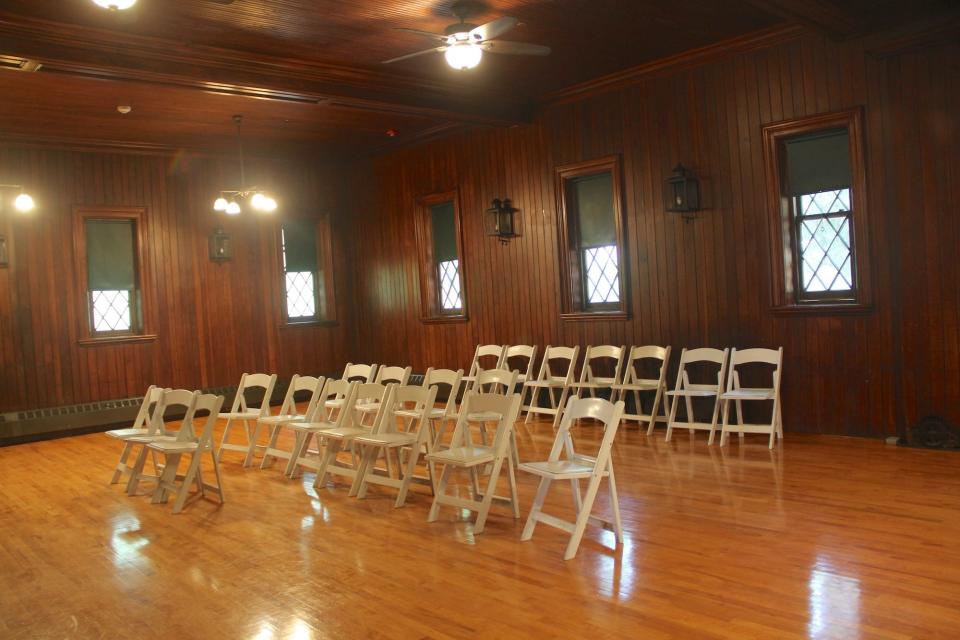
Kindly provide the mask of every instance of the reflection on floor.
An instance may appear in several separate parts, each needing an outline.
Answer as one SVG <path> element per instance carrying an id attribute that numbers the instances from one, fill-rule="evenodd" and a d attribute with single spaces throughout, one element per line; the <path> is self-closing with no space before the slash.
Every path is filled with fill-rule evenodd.
<path id="1" fill-rule="evenodd" d="M 470 524 L 448 509 L 436 524 L 426 524 L 429 490 L 418 485 L 405 508 L 392 509 L 392 492 L 374 487 L 365 501 L 348 498 L 343 483 L 313 492 L 311 474 L 295 482 L 283 478 L 279 470 L 242 469 L 240 454 L 224 459 L 227 505 L 194 500 L 180 516 L 106 483 L 120 448 L 101 434 L 0 449 L 0 638 L 449 638 L 578 637 L 691 638 L 960 638 L 960 458 L 958 454 L 898 449 L 875 441 L 788 435 L 783 448 L 770 452 L 762 436 L 721 449 L 682 431 L 667 445 L 661 431 L 648 438 L 631 423 L 619 434 L 614 453 L 627 543 L 615 550 L 612 532 L 589 528 L 576 560 L 563 562 L 564 533 L 540 526 L 531 542 L 518 541 L 524 523 L 495 506 L 484 534 L 473 537 Z M 522 460 L 545 459 L 553 438 L 549 423 L 517 425 Z M 552 490 L 548 511 L 571 518 L 568 487 Z M 522 512 L 525 516 L 536 485 L 534 478 L 520 476 Z M 586 423 L 577 428 L 578 447 L 596 443 L 596 430 Z M 598 508 L 608 507 L 602 491 Z"/>

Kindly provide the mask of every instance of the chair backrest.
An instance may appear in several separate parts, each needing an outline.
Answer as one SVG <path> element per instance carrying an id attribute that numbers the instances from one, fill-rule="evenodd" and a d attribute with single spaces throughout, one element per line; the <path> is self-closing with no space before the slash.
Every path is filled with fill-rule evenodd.
<path id="1" fill-rule="evenodd" d="M 632 346 L 624 367 L 623 380 L 624 384 L 630 384 L 642 382 L 664 382 L 669 364 L 671 351 L 671 346 L 664 347 L 652 345 Z M 659 361 L 658 378 L 654 379 L 644 377 L 637 369 L 637 365 L 645 360 L 654 360 Z"/>
<path id="2" fill-rule="evenodd" d="M 217 416 L 221 409 L 225 398 L 221 395 L 207 394 L 200 395 L 198 392 L 194 406 L 194 414 L 191 418 L 189 426 L 185 425 L 177 434 L 177 441 L 197 441 L 199 451 L 203 451 L 211 447 L 214 427 L 217 420 Z M 198 430 L 194 422 L 201 419 L 200 413 L 207 413 L 203 429 Z"/>
<path id="3" fill-rule="evenodd" d="M 547 345 L 537 378 L 543 381 L 549 380 L 561 382 L 573 383 L 575 371 L 579 353 L 579 346 L 569 347 Z"/>
<path id="4" fill-rule="evenodd" d="M 508 394 L 514 390 L 518 376 L 518 371 L 506 371 L 502 369 L 494 369 L 492 370 L 479 370 L 476 377 L 472 390 L 478 393 L 485 394 L 485 393 Z"/>
<path id="5" fill-rule="evenodd" d="M 146 429 L 149 431 L 152 427 L 152 421 L 153 415 L 162 399 L 163 395 L 166 389 L 152 385 L 147 389 L 133 424 L 133 429 Z"/>
<path id="6" fill-rule="evenodd" d="M 294 373 L 289 384 L 282 404 L 278 413 L 281 416 L 292 416 L 297 415 L 296 398 L 296 393 L 309 392 L 310 396 L 305 414 L 309 414 L 313 404 L 317 401 L 319 392 L 322 386 L 324 377 L 302 376 Z"/>
<path id="7" fill-rule="evenodd" d="M 423 386 L 436 388 L 439 396 L 439 386 L 447 387 L 447 400 L 444 409 L 445 415 L 452 416 L 456 414 L 457 410 L 456 401 L 464 371 L 461 369 L 454 371 L 447 369 L 438 369 L 428 368 L 423 380 Z"/>
<path id="8" fill-rule="evenodd" d="M 464 397 L 460 413 L 451 442 L 451 448 L 470 446 L 472 442 L 471 430 L 468 416 L 479 413 L 499 415 L 496 432 L 491 445 L 495 455 L 500 456 L 504 454 L 509 443 L 509 436 L 519 415 L 521 399 L 520 394 L 511 394 L 507 395 L 480 393 L 468 391 Z"/>
<path id="9" fill-rule="evenodd" d="M 492 369 L 498 367 L 502 361 L 505 350 L 505 346 L 501 345 L 478 345 L 475 352 L 469 371 L 468 376 L 473 378 L 483 367 L 482 359 L 495 358 L 494 366 L 487 366 L 486 369 Z"/>
<path id="10" fill-rule="evenodd" d="M 398 424 L 402 424 L 404 432 L 413 432 L 419 434 L 423 426 L 429 419 L 429 411 L 433 408 L 438 390 L 436 386 L 416 386 L 403 385 L 394 387 L 392 397 L 390 414 L 392 415 L 398 410 L 404 410 L 416 414 L 415 418 L 405 416 L 399 422 L 395 419 L 387 420 L 383 426 L 383 430 L 389 432 L 398 431 Z"/>
<path id="11" fill-rule="evenodd" d="M 519 373 L 518 380 L 523 381 L 530 379 L 536 357 L 537 349 L 537 345 L 510 345 L 504 352 L 499 368 L 507 371 L 511 370 L 511 360 L 516 359 L 526 359 L 525 366 L 517 369 Z"/>
<path id="12" fill-rule="evenodd" d="M 722 390 L 728 361 L 729 349 L 702 348 L 688 349 L 684 348 L 681 353 L 679 368 L 677 376 L 677 389 L 693 389 L 697 388 Z M 711 363 L 719 365 L 716 384 L 692 384 L 689 379 L 687 365 L 696 363 Z"/>
<path id="13" fill-rule="evenodd" d="M 625 350 L 624 346 L 602 345 L 588 346 L 585 352 L 580 378 L 580 382 L 590 382 L 615 384 L 620 381 L 620 374 Z M 613 375 L 609 376 L 598 375 L 594 368 L 605 365 L 603 361 L 612 361 Z"/>
<path id="14" fill-rule="evenodd" d="M 409 379 L 412 370 L 410 366 L 405 367 L 393 366 L 380 366 L 376 375 L 375 382 L 383 384 L 394 383 L 401 385 L 406 385 Z"/>
<path id="15" fill-rule="evenodd" d="M 347 363 L 343 371 L 342 380 L 352 381 L 373 382 L 376 376 L 377 364 L 359 364 Z"/>
<path id="16" fill-rule="evenodd" d="M 345 379 L 326 378 L 317 396 L 316 402 L 314 402 L 312 410 L 307 410 L 305 420 L 309 422 L 321 422 L 330 420 L 330 416 L 327 411 L 327 401 L 340 401 L 335 410 L 340 412 L 338 416 L 343 414 L 341 408 L 346 406 L 348 398 L 353 395 L 354 387 L 359 383 L 353 383 Z"/>
<path id="17" fill-rule="evenodd" d="M 375 404 L 380 405 L 377 414 L 371 418 L 367 412 L 354 417 L 356 426 L 375 426 L 378 422 L 380 413 L 384 410 L 384 406 L 389 392 L 392 387 L 397 386 L 392 384 L 386 385 L 373 382 L 368 383 L 357 383 L 355 387 L 354 400 L 355 404 Z M 364 423 L 364 420 L 370 420 L 370 423 Z"/>
<path id="18" fill-rule="evenodd" d="M 739 350 L 735 348 L 731 350 L 729 369 L 727 380 L 727 390 L 740 389 L 740 377 L 737 367 L 741 365 L 752 364 L 765 364 L 774 366 L 773 377 L 773 384 L 769 389 L 776 391 L 779 387 L 782 363 L 783 348 L 776 349 L 754 348 Z"/>
<path id="19" fill-rule="evenodd" d="M 268 415 L 272 393 L 278 376 L 274 374 L 257 373 L 253 374 L 244 373 L 238 386 L 231 409 L 232 412 L 240 412 L 255 411 L 263 415 Z M 259 407 L 249 407 L 246 400 L 245 392 L 250 389 L 263 389 L 263 395 Z"/>
<path id="20" fill-rule="evenodd" d="M 619 401 L 614 404 L 607 400 L 599 398 L 581 398 L 573 396 L 568 399 L 561 423 L 558 429 L 549 458 L 550 462 L 560 460 L 560 453 L 565 450 L 566 459 L 571 460 L 576 456 L 573 440 L 570 433 L 571 428 L 579 419 L 590 418 L 603 423 L 603 436 L 595 460 L 595 466 L 605 469 L 620 421 L 624 411 L 624 401 Z M 578 460 L 585 460 L 581 455 Z"/>
<path id="21" fill-rule="evenodd" d="M 166 428 L 165 415 L 170 408 L 183 408 L 184 414 L 181 423 L 181 429 L 191 426 L 197 398 L 200 394 L 196 391 L 184 389 L 165 389 L 160 400 L 155 408 L 151 426 L 149 430 L 150 434 L 160 434 L 167 435 L 171 432 Z M 187 433 L 192 433 L 192 430 Z"/>

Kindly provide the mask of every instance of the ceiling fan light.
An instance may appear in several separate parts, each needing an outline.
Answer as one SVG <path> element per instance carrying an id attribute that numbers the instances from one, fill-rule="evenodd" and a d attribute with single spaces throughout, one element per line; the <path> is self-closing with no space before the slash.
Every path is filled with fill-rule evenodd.
<path id="1" fill-rule="evenodd" d="M 225 211 L 228 207 L 228 202 L 225 198 L 221 197 L 217 198 L 213 206 L 215 211 Z"/>
<path id="2" fill-rule="evenodd" d="M 267 198 L 261 193 L 257 192 L 252 196 L 251 200 L 251 204 L 255 209 L 260 210 L 265 210 L 265 205 Z"/>
<path id="3" fill-rule="evenodd" d="M 241 212 L 241 208 L 239 204 L 234 201 L 228 202 L 225 212 L 229 215 L 237 215 Z"/>
<path id="4" fill-rule="evenodd" d="M 272 212 L 277 209 L 278 205 L 275 199 L 271 197 L 266 197 L 264 203 L 263 210 L 267 212 Z"/>
<path id="5" fill-rule="evenodd" d="M 479 45 L 468 42 L 458 42 L 446 49 L 444 53 L 447 63 L 453 68 L 459 70 L 471 69 L 477 66 L 482 59 L 483 51 Z"/>
<path id="6" fill-rule="evenodd" d="M 112 10 L 125 10 L 131 8 L 136 2 L 136 0 L 93 0 L 95 4 L 101 7 Z"/>
<path id="7" fill-rule="evenodd" d="M 14 201 L 14 205 L 17 210 L 21 212 L 26 212 L 32 210 L 35 205 L 33 198 L 29 195 L 25 193 L 20 193 Z"/>

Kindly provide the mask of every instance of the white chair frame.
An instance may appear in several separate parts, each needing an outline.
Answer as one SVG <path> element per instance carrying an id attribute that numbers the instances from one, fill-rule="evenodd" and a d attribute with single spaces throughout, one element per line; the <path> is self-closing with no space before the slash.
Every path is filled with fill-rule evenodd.
<path id="1" fill-rule="evenodd" d="M 721 432 L 720 446 L 726 446 L 731 432 L 739 434 L 741 441 L 746 433 L 769 434 L 768 448 L 773 449 L 776 439 L 783 439 L 780 386 L 782 371 L 783 347 L 774 350 L 759 348 L 740 350 L 734 348 L 731 354 L 726 390 L 720 397 L 723 407 L 723 420 Z M 775 366 L 772 376 L 772 388 L 747 388 L 741 386 L 737 366 L 757 363 L 767 364 Z M 764 401 L 773 403 L 770 424 L 745 424 L 741 403 L 745 401 Z M 730 424 L 730 404 L 736 402 L 737 423 Z"/>
<path id="2" fill-rule="evenodd" d="M 162 399 L 164 393 L 167 389 L 151 385 L 147 390 L 131 428 L 110 430 L 106 432 L 107 436 L 123 442 L 123 446 L 119 460 L 114 470 L 110 483 L 115 484 L 119 483 L 123 476 L 132 473 L 134 467 L 129 465 L 127 461 L 135 446 L 129 439 L 140 436 L 153 435 L 158 427 L 158 422 L 153 421 L 153 416 Z M 159 424 L 162 426 L 162 419 Z"/>
<path id="3" fill-rule="evenodd" d="M 158 482 L 163 472 L 163 466 L 158 464 L 154 457 L 155 474 L 144 474 L 144 469 L 147 457 L 150 452 L 147 445 L 154 441 L 175 439 L 176 435 L 167 428 L 164 418 L 167 409 L 174 406 L 184 408 L 184 416 L 181 423 L 181 429 L 192 424 L 196 401 L 200 395 L 198 391 L 182 389 L 165 389 L 159 402 L 155 408 L 152 419 L 155 424 L 148 434 L 129 438 L 128 442 L 132 445 L 141 447 L 127 483 L 126 490 L 127 495 L 133 495 L 137 492 L 141 479 Z"/>
<path id="4" fill-rule="evenodd" d="M 554 346 L 548 345 L 545 350 L 539 371 L 535 379 L 526 381 L 523 386 L 522 397 L 526 399 L 526 404 L 522 404 L 522 409 L 526 411 L 525 423 L 529 423 L 533 414 L 543 414 L 553 416 L 553 428 L 556 429 L 559 423 L 562 409 L 566 402 L 575 373 L 579 354 L 579 346 L 570 347 Z M 551 361 L 567 361 L 567 366 L 564 372 L 555 372 L 550 364 Z M 546 390 L 550 407 L 539 407 L 539 394 L 540 390 Z M 555 397 L 554 392 L 559 392 L 559 398 Z"/>
<path id="5" fill-rule="evenodd" d="M 507 371 L 511 371 L 510 360 L 517 358 L 526 358 L 526 367 L 522 369 L 517 369 L 518 373 L 517 382 L 521 384 L 521 392 L 523 384 L 532 378 L 537 352 L 537 345 L 510 345 L 505 350 L 498 368 Z M 514 393 L 518 391 L 517 389 L 510 389 L 510 393 Z"/>
<path id="6" fill-rule="evenodd" d="M 444 408 L 432 407 L 429 413 L 429 423 L 431 436 L 433 440 L 433 450 L 439 450 L 443 445 L 442 441 L 447 423 L 456 423 L 459 413 L 457 398 L 461 385 L 464 370 L 434 369 L 429 367 L 424 376 L 422 386 L 436 388 L 440 385 L 449 386 L 449 392 Z M 400 410 L 400 415 L 403 415 L 403 410 Z"/>
<path id="7" fill-rule="evenodd" d="M 222 460 L 225 451 L 236 451 L 245 453 L 243 467 L 248 467 L 252 465 L 254 452 L 265 447 L 258 445 L 251 430 L 251 421 L 255 425 L 258 420 L 270 415 L 270 401 L 277 378 L 276 374 L 257 373 L 253 374 L 244 373 L 239 384 L 231 407 L 229 412 L 221 412 L 218 417 L 226 420 L 217 454 L 218 460 Z M 247 441 L 245 445 L 233 444 L 228 441 L 231 429 L 236 421 L 242 423 Z M 246 389 L 263 389 L 263 397 L 259 407 L 248 407 L 245 396 Z"/>
<path id="8" fill-rule="evenodd" d="M 710 430 L 708 444 L 712 444 L 718 424 L 720 405 L 720 399 L 723 389 L 729 353 L 729 349 L 699 348 L 690 350 L 682 349 L 675 388 L 666 393 L 672 398 L 665 441 L 671 441 L 674 428 L 688 429 L 692 433 L 696 430 Z M 690 383 L 686 365 L 700 362 L 709 362 L 719 365 L 716 384 Z M 711 422 L 707 423 L 695 421 L 692 398 L 714 398 Z M 676 422 L 676 413 L 682 397 L 686 410 L 686 422 Z"/>
<path id="9" fill-rule="evenodd" d="M 323 453 L 321 432 L 330 428 L 337 428 L 351 424 L 357 384 L 344 379 L 333 379 L 327 378 L 312 413 L 307 415 L 304 421 L 287 423 L 287 427 L 295 433 L 294 449 L 289 460 L 285 473 L 291 479 L 297 478 L 303 466 L 316 472 L 319 468 Z M 327 402 L 331 399 L 339 401 L 336 409 L 327 409 Z M 317 452 L 311 452 L 310 444 L 314 437 L 317 441 Z M 317 453 L 313 457 L 310 453 Z"/>
<path id="10" fill-rule="evenodd" d="M 625 401 L 629 394 L 633 396 L 636 414 L 623 413 L 622 420 L 634 420 L 639 423 L 648 422 L 646 434 L 652 436 L 657 421 L 666 423 L 670 417 L 668 403 L 664 400 L 667 389 L 667 374 L 670 360 L 671 348 L 652 345 L 631 347 L 630 351 L 623 370 L 622 382 L 614 385 L 616 395 L 610 399 L 614 401 Z M 660 361 L 658 378 L 644 378 L 637 372 L 636 362 L 647 359 Z M 649 414 L 642 414 L 642 394 L 647 394 L 654 393 L 653 403 Z M 660 414 L 661 403 L 664 408 Z"/>
<path id="11" fill-rule="evenodd" d="M 491 357 L 496 359 L 493 367 L 487 367 L 488 370 L 500 367 L 505 353 L 508 347 L 504 345 L 487 344 L 477 346 L 467 374 L 468 375 L 462 376 L 462 381 L 467 389 L 471 386 L 479 372 L 484 369 L 482 359 Z"/>
<path id="12" fill-rule="evenodd" d="M 314 411 L 325 381 L 325 377 L 303 376 L 294 373 L 291 379 L 281 407 L 277 414 L 264 417 L 258 420 L 255 428 L 254 442 L 258 442 L 261 427 L 266 428 L 268 443 L 264 449 L 260 469 L 265 469 L 271 465 L 274 460 L 279 459 L 289 461 L 294 452 L 279 448 L 279 437 L 286 425 L 296 422 L 304 422 Z M 310 392 L 310 397 L 303 413 L 299 413 L 296 404 L 295 394 L 301 392 Z"/>

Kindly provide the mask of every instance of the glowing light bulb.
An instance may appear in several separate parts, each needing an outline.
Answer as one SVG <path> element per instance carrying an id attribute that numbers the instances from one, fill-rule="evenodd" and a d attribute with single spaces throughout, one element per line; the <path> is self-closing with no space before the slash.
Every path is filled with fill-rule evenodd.
<path id="1" fill-rule="evenodd" d="M 112 10 L 125 10 L 131 8 L 136 2 L 136 0 L 93 0 L 95 4 L 101 7 Z"/>
<path id="2" fill-rule="evenodd" d="M 230 201 L 225 209 L 225 213 L 232 215 L 236 215 L 241 213 L 241 208 L 239 204 L 234 201 Z"/>
<path id="3" fill-rule="evenodd" d="M 474 43 L 456 40 L 445 50 L 444 55 L 447 62 L 452 68 L 459 70 L 463 70 L 476 67 L 482 59 L 483 51 L 481 47 Z M 456 39 L 452 35 L 450 39 Z"/>
<path id="4" fill-rule="evenodd" d="M 29 195 L 25 193 L 20 193 L 14 201 L 14 206 L 18 211 L 25 212 L 32 210 L 35 205 L 33 198 Z"/>
<path id="5" fill-rule="evenodd" d="M 255 209 L 260 210 L 265 210 L 265 203 L 267 199 L 263 194 L 258 192 L 253 195 L 251 199 L 251 204 Z"/>
<path id="6" fill-rule="evenodd" d="M 225 198 L 221 197 L 215 200 L 215 202 L 213 206 L 215 211 L 225 211 L 228 207 L 229 203 Z"/>
<path id="7" fill-rule="evenodd" d="M 272 212 L 276 210 L 278 206 L 276 200 L 271 197 L 266 197 L 263 206 L 263 210 L 267 212 Z"/>

